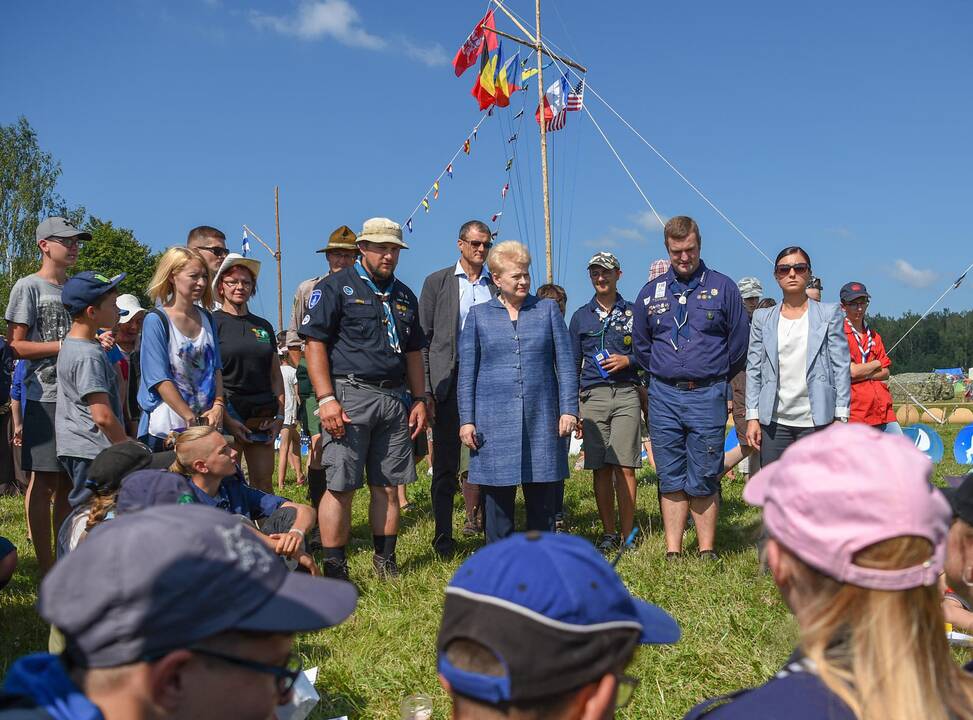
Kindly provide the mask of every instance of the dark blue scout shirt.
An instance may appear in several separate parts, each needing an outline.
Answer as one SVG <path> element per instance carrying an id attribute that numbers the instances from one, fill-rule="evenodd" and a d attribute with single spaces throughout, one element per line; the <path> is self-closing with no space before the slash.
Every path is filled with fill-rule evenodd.
<path id="1" fill-rule="evenodd" d="M 384 323 L 384 312 L 381 301 L 351 267 L 328 276 L 319 282 L 308 298 L 307 314 L 302 318 L 298 333 L 301 337 L 315 339 L 327 343 L 332 376 L 354 375 L 362 380 L 407 383 L 405 353 L 419 351 L 426 347 L 426 339 L 419 322 L 417 297 L 405 284 L 394 278 L 389 292 L 402 353 L 395 353 L 390 347 Z"/>
<path id="2" fill-rule="evenodd" d="M 639 383 L 638 366 L 634 357 L 632 339 L 634 312 L 633 304 L 623 299 L 620 294 L 616 294 L 616 300 L 611 312 L 603 321 L 599 315 L 600 308 L 594 296 L 589 303 L 577 309 L 570 320 L 569 331 L 576 365 L 580 374 L 580 389 L 584 390 L 595 386 L 625 383 Z M 610 373 L 607 379 L 601 375 L 592 356 L 603 349 L 613 355 L 627 355 L 631 366 L 615 373 Z"/>
<path id="3" fill-rule="evenodd" d="M 674 345 L 672 337 L 675 324 L 675 309 L 678 299 L 673 287 L 677 279 L 673 269 L 643 287 L 634 304 L 633 343 L 635 357 L 639 364 L 651 374 L 670 381 L 698 381 L 727 377 L 744 362 L 749 339 L 749 322 L 740 293 L 734 281 L 721 273 L 711 270 L 702 262 L 688 282 L 699 279 L 699 286 L 686 298 L 688 338 L 680 335 Z"/>
<path id="4" fill-rule="evenodd" d="M 198 501 L 202 504 L 220 509 L 235 514 L 244 516 L 252 520 L 257 520 L 268 517 L 274 513 L 287 499 L 276 495 L 265 493 L 250 486 L 238 474 L 223 479 L 216 497 L 210 496 L 191 481 L 189 483 Z"/>
<path id="5" fill-rule="evenodd" d="M 848 706 L 824 684 L 816 674 L 807 670 L 804 660 L 796 653 L 775 677 L 759 687 L 740 691 L 724 697 L 708 700 L 696 706 L 685 716 L 683 720 L 781 720 L 855 720 L 855 716 Z"/>

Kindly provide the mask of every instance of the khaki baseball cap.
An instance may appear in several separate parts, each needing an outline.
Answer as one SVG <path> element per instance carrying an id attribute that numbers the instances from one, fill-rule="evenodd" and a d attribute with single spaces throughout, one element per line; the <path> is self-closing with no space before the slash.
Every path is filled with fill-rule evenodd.
<path id="1" fill-rule="evenodd" d="M 327 245 L 323 248 L 315 252 L 320 253 L 326 253 L 332 250 L 348 250 L 357 252 L 358 248 L 356 243 L 357 239 L 355 234 L 347 225 L 342 225 L 330 234 Z"/>
<path id="2" fill-rule="evenodd" d="M 397 245 L 404 249 L 408 249 L 408 245 L 404 243 L 403 239 L 401 226 L 390 219 L 378 217 L 369 219 L 364 222 L 362 230 L 357 239 L 357 242 L 388 243 Z"/>

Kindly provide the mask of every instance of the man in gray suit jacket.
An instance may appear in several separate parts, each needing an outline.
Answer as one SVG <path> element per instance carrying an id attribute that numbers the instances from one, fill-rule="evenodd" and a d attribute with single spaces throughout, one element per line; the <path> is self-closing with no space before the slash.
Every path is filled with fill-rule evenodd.
<path id="1" fill-rule="evenodd" d="M 420 295 L 419 306 L 420 323 L 428 341 L 428 347 L 423 352 L 426 373 L 427 391 L 433 401 L 427 406 L 433 413 L 433 475 L 431 494 L 435 524 L 433 548 L 442 557 L 452 556 L 454 549 L 452 530 L 452 509 L 456 492 L 460 453 L 459 424 L 456 391 L 458 352 L 458 338 L 472 305 L 488 301 L 494 296 L 492 280 L 485 266 L 486 257 L 492 244 L 492 237 L 488 226 L 482 221 L 472 220 L 462 224 L 457 242 L 460 258 L 456 264 L 434 272 L 426 278 Z"/>

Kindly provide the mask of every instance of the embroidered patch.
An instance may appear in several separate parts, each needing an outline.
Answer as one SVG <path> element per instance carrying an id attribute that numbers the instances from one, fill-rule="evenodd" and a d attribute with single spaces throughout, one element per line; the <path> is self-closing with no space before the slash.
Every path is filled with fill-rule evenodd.
<path id="1" fill-rule="evenodd" d="M 315 288 L 310 295 L 308 301 L 307 309 L 313 309 L 317 305 L 320 300 L 322 295 L 321 290 Z"/>
<path id="2" fill-rule="evenodd" d="M 660 299 L 665 297 L 666 283 L 663 281 L 657 283 L 655 287 L 654 299 Z"/>
<path id="3" fill-rule="evenodd" d="M 271 339 L 269 333 L 265 329 L 261 328 L 251 328 L 251 330 L 254 334 L 258 342 L 265 343 L 270 343 Z"/>
<path id="4" fill-rule="evenodd" d="M 349 286 L 345 285 L 342 289 L 344 293 L 348 296 L 352 296 L 354 293 L 354 289 Z"/>
<path id="5" fill-rule="evenodd" d="M 302 319 L 302 325 L 305 325 L 309 323 L 310 319 L 310 315 L 306 314 Z"/>
<path id="6" fill-rule="evenodd" d="M 632 336 L 630 335 L 625 335 L 623 341 L 626 346 L 632 344 Z"/>

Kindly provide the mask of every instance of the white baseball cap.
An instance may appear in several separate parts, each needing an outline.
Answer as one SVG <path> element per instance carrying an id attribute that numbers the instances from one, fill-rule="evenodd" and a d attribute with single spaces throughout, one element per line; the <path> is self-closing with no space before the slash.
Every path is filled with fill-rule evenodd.
<path id="1" fill-rule="evenodd" d="M 120 314 L 119 323 L 124 324 L 128 323 L 138 315 L 147 312 L 145 308 L 141 307 L 140 303 L 136 296 L 129 294 L 121 294 L 116 299 L 116 304 L 118 308 L 122 313 Z"/>

